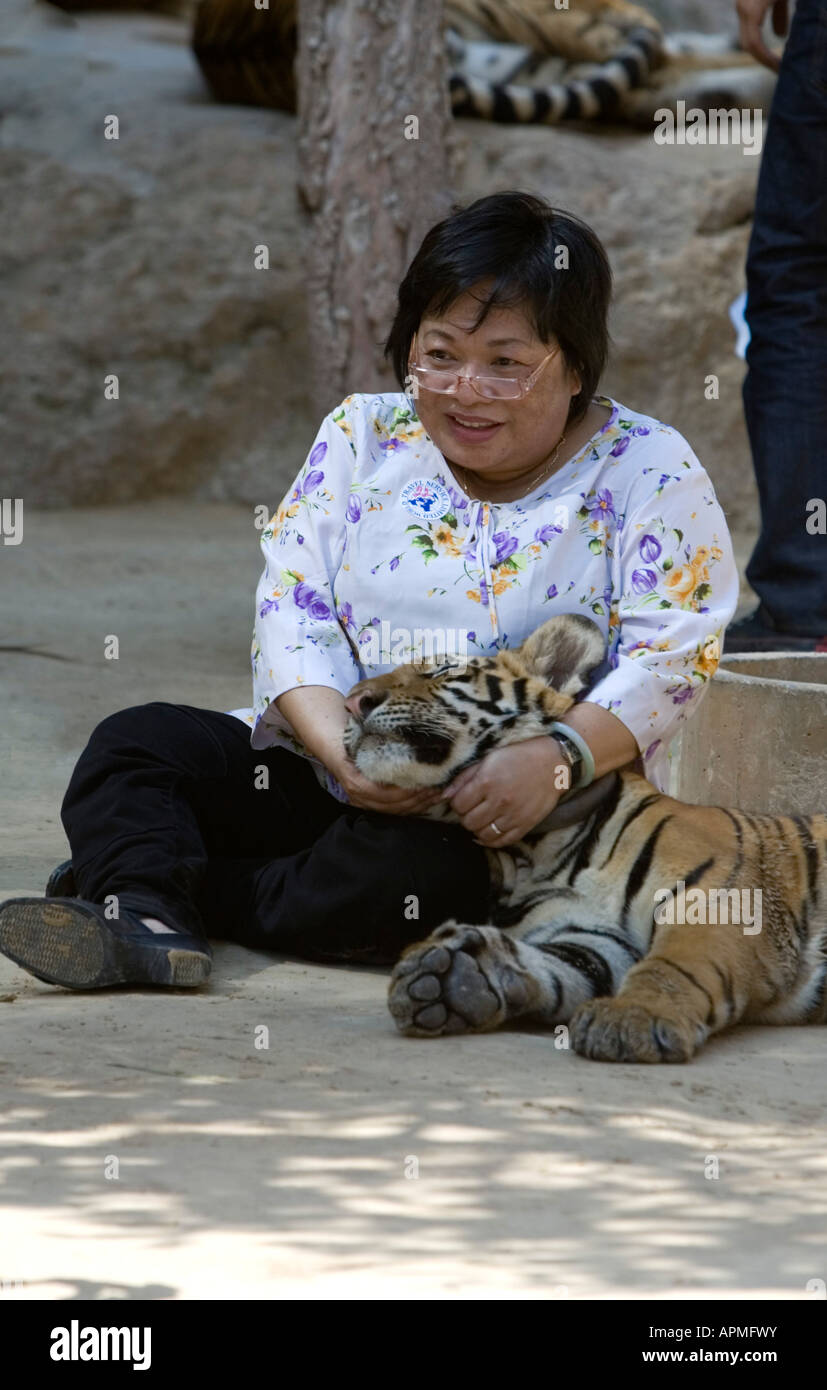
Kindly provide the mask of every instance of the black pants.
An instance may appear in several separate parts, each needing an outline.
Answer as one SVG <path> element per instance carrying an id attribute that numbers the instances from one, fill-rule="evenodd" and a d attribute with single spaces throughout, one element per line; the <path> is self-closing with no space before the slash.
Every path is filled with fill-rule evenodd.
<path id="1" fill-rule="evenodd" d="M 74 770 L 60 813 L 70 844 L 78 896 L 98 904 L 115 894 L 119 905 L 190 932 L 315 959 L 393 962 L 407 943 L 420 940 L 448 918 L 483 923 L 488 917 L 489 877 L 485 852 L 461 826 L 365 811 L 339 802 L 322 788 L 308 762 L 284 749 L 252 750 L 247 726 L 230 714 L 154 701 L 119 711 L 98 724 Z"/>
<path id="2" fill-rule="evenodd" d="M 743 396 L 761 507 L 761 534 L 745 573 L 771 619 L 783 630 L 819 637 L 827 633 L 827 568 L 825 536 L 807 528 L 809 502 L 827 497 L 827 126 L 827 0 L 797 0 L 768 122 L 747 263 L 747 320 L 751 331 Z"/>

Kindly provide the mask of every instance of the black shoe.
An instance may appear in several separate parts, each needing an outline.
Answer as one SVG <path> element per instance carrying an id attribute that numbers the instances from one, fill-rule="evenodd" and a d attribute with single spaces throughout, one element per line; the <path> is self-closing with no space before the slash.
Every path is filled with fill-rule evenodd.
<path id="1" fill-rule="evenodd" d="M 8 900 L 0 906 L 0 951 L 38 979 L 72 989 L 93 989 L 112 985 L 149 984 L 176 987 L 193 987 L 203 984 L 211 972 L 212 951 L 206 940 L 182 933 L 155 933 L 143 924 L 137 914 L 125 910 L 120 917 L 109 919 L 101 906 L 78 899 L 64 898 L 22 898 Z"/>
<path id="2" fill-rule="evenodd" d="M 723 642 L 725 654 L 761 652 L 812 652 L 827 651 L 827 636 L 812 636 L 785 631 L 776 627 L 763 607 L 759 606 L 753 613 L 734 622 L 725 630 Z"/>
<path id="3" fill-rule="evenodd" d="M 52 872 L 48 880 L 45 891 L 45 896 L 49 898 L 56 897 L 77 897 L 77 889 L 71 860 L 67 860 L 56 867 Z"/>

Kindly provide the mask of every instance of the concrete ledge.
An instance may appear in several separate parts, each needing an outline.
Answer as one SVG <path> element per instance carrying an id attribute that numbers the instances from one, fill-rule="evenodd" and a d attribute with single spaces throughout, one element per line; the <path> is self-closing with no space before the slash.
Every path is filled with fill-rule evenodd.
<path id="1" fill-rule="evenodd" d="M 725 655 L 699 710 L 674 743 L 670 793 L 683 800 L 702 805 L 728 805 L 751 813 L 827 814 L 827 653 Z"/>

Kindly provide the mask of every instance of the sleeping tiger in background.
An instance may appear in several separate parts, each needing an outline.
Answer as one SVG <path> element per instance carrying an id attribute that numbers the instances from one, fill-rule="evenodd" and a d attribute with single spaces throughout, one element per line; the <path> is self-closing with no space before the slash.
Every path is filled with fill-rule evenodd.
<path id="1" fill-rule="evenodd" d="M 675 110 L 678 99 L 700 110 L 768 107 L 776 79 L 726 36 L 699 34 L 665 36 L 659 23 L 641 6 L 625 0 L 571 0 L 570 9 L 555 9 L 555 0 L 445 0 L 445 33 L 451 106 L 454 115 L 498 122 L 553 124 L 566 121 L 611 120 L 650 129 L 658 108 Z M 62 10 L 145 10 L 182 18 L 192 24 L 192 50 L 215 100 L 295 111 L 296 101 L 297 0 L 268 0 L 268 8 L 257 8 L 252 0 L 50 0 Z"/>
<path id="2" fill-rule="evenodd" d="M 775 77 L 727 39 L 698 35 L 667 40 L 658 22 L 641 6 L 622 0 L 573 0 L 570 9 L 555 8 L 554 0 L 445 0 L 445 19 L 451 107 L 455 115 L 504 122 L 555 124 L 562 121 L 611 119 L 651 127 L 654 111 L 682 99 L 701 109 L 767 105 Z M 251 0 L 201 0 L 195 11 L 192 47 L 203 74 L 216 100 L 296 110 L 294 66 L 297 45 L 296 0 L 269 0 L 269 9 L 256 9 Z"/>
<path id="3" fill-rule="evenodd" d="M 517 1018 L 544 1025 L 568 1024 L 573 1048 L 587 1057 L 606 1061 L 687 1062 L 707 1037 L 740 1021 L 783 1024 L 827 1021 L 827 816 L 773 817 L 684 804 L 660 793 L 640 775 L 627 769 L 601 778 L 580 794 L 579 817 L 566 825 L 565 800 L 552 812 L 557 828 L 542 824 L 509 849 L 487 851 L 491 876 L 490 917 L 485 926 L 446 922 L 422 942 L 405 949 L 390 978 L 389 1007 L 400 1031 L 414 1037 L 487 1031 Z M 574 615 L 552 618 L 515 649 L 461 663 L 456 658 L 407 665 L 354 686 L 345 746 L 361 771 L 372 779 L 409 787 L 442 786 L 491 748 L 540 736 L 569 709 L 604 656 L 604 639 L 590 619 Z M 707 892 L 762 889 L 759 931 L 740 922 L 716 925 L 656 924 L 656 908 L 681 884 Z M 456 819 L 446 802 L 430 813 Z"/>

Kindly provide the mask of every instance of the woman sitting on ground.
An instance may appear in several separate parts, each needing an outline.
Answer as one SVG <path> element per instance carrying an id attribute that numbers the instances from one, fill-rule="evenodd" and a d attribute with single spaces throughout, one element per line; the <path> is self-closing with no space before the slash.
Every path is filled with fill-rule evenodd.
<path id="1" fill-rule="evenodd" d="M 716 667 L 723 631 L 736 606 L 738 583 L 727 526 L 708 477 L 686 440 L 672 428 L 596 392 L 607 355 L 610 269 L 599 239 L 577 219 L 529 195 L 510 191 L 481 199 L 430 230 L 405 276 L 387 346 L 402 391 L 349 396 L 324 419 L 302 469 L 261 539 L 266 565 L 257 591 L 253 656 L 254 707 L 229 713 L 153 701 L 112 714 L 96 727 L 74 771 L 61 811 L 72 860 L 53 875 L 47 899 L 16 899 L 0 907 L 0 949 L 40 979 L 80 989 L 125 982 L 197 986 L 210 974 L 210 936 L 316 959 L 389 961 L 447 919 L 486 922 L 489 884 L 486 849 L 511 846 L 553 811 L 562 794 L 554 769 L 570 763 L 574 780 L 567 815 L 589 781 L 638 760 L 657 787 L 667 789 L 669 741 L 697 705 Z M 518 645 L 549 616 L 584 613 L 599 625 L 607 641 L 607 662 L 566 719 L 571 734 L 494 749 L 447 788 L 416 792 L 372 783 L 347 759 L 342 743 L 348 691 L 357 681 L 417 656 L 421 634 L 444 634 L 449 650 L 470 657 Z M 447 797 L 460 823 L 428 820 L 427 810 Z"/>

